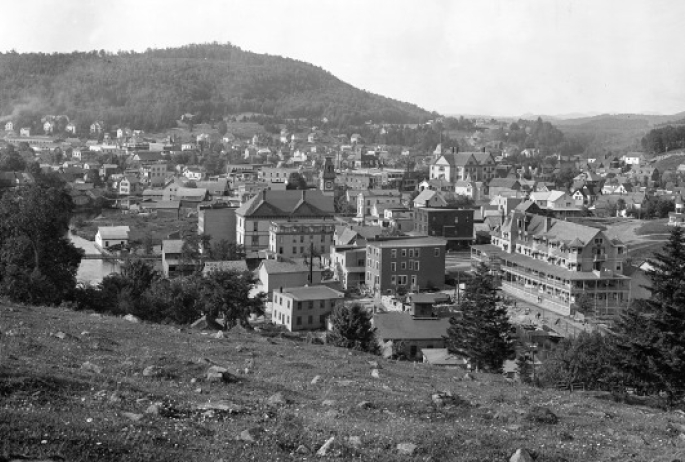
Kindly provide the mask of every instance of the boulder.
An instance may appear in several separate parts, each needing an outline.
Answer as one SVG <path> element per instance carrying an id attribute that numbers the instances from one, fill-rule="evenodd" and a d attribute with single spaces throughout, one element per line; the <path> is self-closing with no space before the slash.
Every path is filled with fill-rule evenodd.
<path id="1" fill-rule="evenodd" d="M 306 455 L 310 453 L 310 451 L 308 447 L 304 445 L 299 445 L 296 450 L 296 454 L 302 455 Z"/>
<path id="2" fill-rule="evenodd" d="M 85 361 L 81 366 L 81 370 L 92 372 L 98 374 L 102 373 L 102 368 L 88 361 Z"/>
<path id="3" fill-rule="evenodd" d="M 324 400 L 322 403 L 323 406 L 334 406 L 336 403 L 336 401 L 334 400 Z"/>
<path id="4" fill-rule="evenodd" d="M 326 456 L 332 445 L 335 437 L 330 437 L 319 449 L 316 454 L 318 456 Z"/>
<path id="5" fill-rule="evenodd" d="M 137 316 L 130 314 L 128 314 L 124 316 L 123 319 L 129 322 L 136 323 L 140 323 L 140 318 L 137 317 Z"/>
<path id="6" fill-rule="evenodd" d="M 143 371 L 142 375 L 146 377 L 160 377 L 164 375 L 164 371 L 161 367 L 153 365 L 151 365 L 146 367 Z"/>
<path id="7" fill-rule="evenodd" d="M 139 421 L 143 418 L 143 414 L 134 413 L 128 412 L 123 412 L 121 416 L 125 417 L 130 420 L 135 422 Z"/>
<path id="8" fill-rule="evenodd" d="M 355 449 L 360 449 L 362 445 L 361 437 L 357 436 L 351 436 L 347 438 L 348 445 Z"/>
<path id="9" fill-rule="evenodd" d="M 462 380 L 467 381 L 474 381 L 476 380 L 474 376 L 467 372 L 463 377 Z"/>
<path id="10" fill-rule="evenodd" d="M 161 403 L 154 403 L 147 407 L 146 411 L 145 409 L 145 414 L 158 415 L 159 415 L 162 408 Z"/>
<path id="11" fill-rule="evenodd" d="M 374 407 L 374 406 L 371 402 L 367 401 L 363 401 L 357 404 L 357 406 L 358 408 L 363 409 L 373 409 Z"/>
<path id="12" fill-rule="evenodd" d="M 407 455 L 409 456 L 413 455 L 417 447 L 415 444 L 411 443 L 399 443 L 396 448 L 399 454 L 403 455 Z"/>
<path id="13" fill-rule="evenodd" d="M 237 439 L 243 441 L 252 443 L 258 439 L 261 434 L 263 430 L 257 427 L 257 428 L 243 430 L 240 434 Z"/>
<path id="14" fill-rule="evenodd" d="M 533 458 L 532 457 L 529 452 L 525 449 L 519 448 L 511 457 L 508 462 L 534 462 Z"/>
<path id="15" fill-rule="evenodd" d="M 267 404 L 274 406 L 284 405 L 288 404 L 288 402 L 285 398 L 281 392 L 278 392 L 268 398 L 267 400 Z"/>
<path id="16" fill-rule="evenodd" d="M 531 422 L 549 424 L 554 424 L 558 423 L 558 417 L 549 409 L 545 407 L 538 406 L 534 406 L 528 411 L 524 417 L 524 419 Z"/>
<path id="17" fill-rule="evenodd" d="M 224 332 L 220 330 L 221 331 L 218 331 L 214 334 L 211 335 L 212 338 L 221 339 L 225 338 Z"/>
<path id="18" fill-rule="evenodd" d="M 380 379 L 380 377 L 378 369 L 373 369 L 371 373 L 371 375 L 373 378 Z"/>
<path id="19" fill-rule="evenodd" d="M 219 366 L 212 366 L 207 370 L 206 379 L 209 382 L 216 382 L 233 383 L 238 381 L 237 377 L 229 373 L 227 369 Z"/>
<path id="20" fill-rule="evenodd" d="M 321 379 L 321 376 L 317 375 L 312 379 L 311 384 L 314 385 L 318 383 Z"/>
<path id="21" fill-rule="evenodd" d="M 377 361 L 373 360 L 369 361 L 366 362 L 371 366 L 371 367 L 376 369 L 380 369 L 379 363 Z"/>

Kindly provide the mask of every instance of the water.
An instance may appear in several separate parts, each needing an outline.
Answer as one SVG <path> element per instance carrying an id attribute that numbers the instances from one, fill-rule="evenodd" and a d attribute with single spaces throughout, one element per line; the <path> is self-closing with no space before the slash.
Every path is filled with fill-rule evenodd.
<path id="1" fill-rule="evenodd" d="M 111 273 L 119 271 L 119 263 L 108 260 L 84 260 L 81 261 L 77 274 L 77 281 L 95 283 L 99 282 L 106 276 Z M 85 239 L 69 232 L 68 237 L 75 246 L 84 250 L 86 254 L 100 254 L 99 250 L 95 247 L 94 242 Z"/>

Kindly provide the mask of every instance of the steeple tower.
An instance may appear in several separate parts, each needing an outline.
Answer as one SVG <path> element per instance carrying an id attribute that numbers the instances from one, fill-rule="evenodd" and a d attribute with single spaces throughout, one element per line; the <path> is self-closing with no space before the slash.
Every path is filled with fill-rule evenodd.
<path id="1" fill-rule="evenodd" d="M 320 184 L 319 188 L 323 193 L 325 195 L 334 195 L 335 189 L 335 181 L 336 175 L 333 163 L 330 157 L 326 157 L 324 165 L 320 175 Z"/>

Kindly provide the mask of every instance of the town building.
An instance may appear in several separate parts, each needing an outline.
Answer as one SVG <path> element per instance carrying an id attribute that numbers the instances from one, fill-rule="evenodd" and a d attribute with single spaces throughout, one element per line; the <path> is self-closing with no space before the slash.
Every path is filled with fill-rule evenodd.
<path id="1" fill-rule="evenodd" d="M 412 291 L 416 292 L 423 288 L 442 288 L 444 284 L 446 240 L 432 237 L 405 239 L 393 239 L 378 241 L 371 241 L 367 243 L 366 268 L 366 286 L 372 290 L 377 296 L 395 293 L 399 290 Z"/>
<path id="2" fill-rule="evenodd" d="M 493 156 L 488 152 L 454 152 L 441 155 L 430 167 L 430 179 L 444 179 L 453 183 L 459 180 L 468 181 L 479 181 L 486 182 L 495 177 L 496 162 Z"/>
<path id="3" fill-rule="evenodd" d="M 298 258 L 310 255 L 324 255 L 330 253 L 330 248 L 333 243 L 333 238 L 335 230 L 335 223 L 332 221 L 300 221 L 296 222 L 284 221 L 273 221 L 269 228 L 269 248 L 270 252 L 286 258 Z"/>
<path id="4" fill-rule="evenodd" d="M 618 314 L 628 303 L 630 291 L 630 278 L 623 275 L 626 247 L 620 240 L 608 236 L 600 229 L 536 214 L 530 214 L 515 210 L 506 219 L 501 227 L 491 233 L 491 244 L 472 246 L 471 260 L 474 267 L 482 262 L 488 264 L 493 272 L 501 278 L 503 291 L 563 315 L 573 315 L 574 305 L 583 293 L 591 298 L 597 316 L 610 316 Z"/>
<path id="5" fill-rule="evenodd" d="M 331 158 L 327 157 L 324 164 L 320 177 L 320 183 L 319 188 L 323 193 L 324 195 L 333 196 L 335 192 L 335 187 L 336 175 L 333 163 Z"/>
<path id="6" fill-rule="evenodd" d="M 378 218 L 378 214 L 374 215 L 374 206 L 379 205 L 390 207 L 396 207 L 401 205 L 401 200 L 402 194 L 396 190 L 374 189 L 375 190 L 360 191 L 357 196 L 357 217 L 362 219 L 366 217 L 374 216 Z"/>
<path id="7" fill-rule="evenodd" d="M 129 226 L 110 226 L 106 227 L 99 227 L 95 237 L 95 245 L 100 249 L 106 249 L 114 245 L 125 246 L 129 244 L 129 233 L 130 231 Z"/>
<path id="8" fill-rule="evenodd" d="M 273 292 L 272 305 L 272 320 L 274 324 L 285 326 L 290 331 L 325 329 L 327 318 L 336 307 L 342 306 L 344 294 L 338 291 L 323 285 L 314 285 L 316 286 L 290 288 Z"/>
<path id="9" fill-rule="evenodd" d="M 356 289 L 365 284 L 366 262 L 366 248 L 353 245 L 346 246 L 344 245 L 337 245 L 330 248 L 330 266 L 334 274 L 334 278 L 338 281 L 345 290 L 349 290 Z"/>
<path id="10" fill-rule="evenodd" d="M 236 243 L 236 222 L 237 224 L 236 212 L 237 208 L 221 203 L 214 204 L 202 204 L 198 206 L 198 234 L 210 236 L 212 245 L 221 241 L 225 241 L 232 243 Z"/>
<path id="11" fill-rule="evenodd" d="M 182 252 L 184 241 L 179 239 L 174 239 L 172 240 L 163 240 L 161 248 L 162 254 L 162 267 L 163 273 L 166 278 L 173 278 L 190 274 L 195 269 L 195 265 L 191 262 L 184 262 L 182 258 Z"/>
<path id="12" fill-rule="evenodd" d="M 455 247 L 461 243 L 471 243 L 474 239 L 474 211 L 470 209 L 433 208 L 423 207 L 421 208 L 416 208 L 414 212 L 414 234 L 426 236 L 441 237 L 447 241 L 447 245 L 450 249 Z"/>
<path id="13" fill-rule="evenodd" d="M 261 262 L 257 271 L 261 290 L 267 293 L 271 293 L 282 288 L 295 287 L 302 287 L 306 285 L 320 284 L 322 279 L 322 269 L 320 262 L 302 259 L 266 259 Z"/>
<path id="14" fill-rule="evenodd" d="M 236 210 L 237 223 L 236 232 L 237 243 L 243 245 L 246 251 L 255 251 L 269 248 L 271 223 L 275 221 L 304 221 L 311 222 L 334 221 L 334 214 L 333 197 L 324 195 L 320 190 L 299 190 L 271 191 L 263 190 Z"/>

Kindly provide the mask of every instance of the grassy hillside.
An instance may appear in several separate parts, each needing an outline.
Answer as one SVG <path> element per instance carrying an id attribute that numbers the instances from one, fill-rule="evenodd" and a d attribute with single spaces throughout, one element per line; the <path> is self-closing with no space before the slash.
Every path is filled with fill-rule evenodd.
<path id="1" fill-rule="evenodd" d="M 0 358 L 0 459 L 14 453 L 30 457 L 61 456 L 70 461 L 185 460 L 239 461 L 310 460 L 326 440 L 334 438 L 325 458 L 336 460 L 505 461 L 519 448 L 529 449 L 537 462 L 634 460 L 671 461 L 685 454 L 685 414 L 615 403 L 602 393 L 553 391 L 509 385 L 499 376 L 475 374 L 475 380 L 465 380 L 462 372 L 417 364 L 392 362 L 356 352 L 257 333 L 231 332 L 223 339 L 203 332 L 160 325 L 136 324 L 117 318 L 61 310 L 1 305 L 0 318 L 3 333 Z M 236 380 L 231 383 L 206 381 L 206 373 L 212 365 L 224 366 Z M 544 423 L 536 406 L 547 408 L 558 417 L 558 423 Z M 405 442 L 417 445 L 412 455 L 403 455 L 397 447 Z M 431 395 L 442 392 L 452 393 L 435 403 Z M 379 379 L 370 375 L 378 366 Z"/>
<path id="2" fill-rule="evenodd" d="M 430 114 L 419 107 L 356 89 L 320 68 L 292 59 L 249 52 L 228 44 L 205 44 L 166 49 L 148 50 L 142 53 L 75 52 L 70 54 L 10 53 L 0 54 L 0 120 L 13 119 L 23 127 L 27 120 L 36 120 L 35 115 L 64 114 L 80 123 L 83 129 L 94 120 L 103 120 L 109 125 L 120 124 L 150 130 L 172 127 L 179 116 L 188 112 L 196 115 L 196 122 L 247 111 L 286 117 L 328 118 L 334 124 L 362 123 L 367 120 L 401 123 L 429 118 Z"/>

